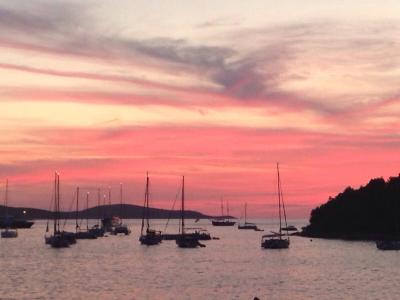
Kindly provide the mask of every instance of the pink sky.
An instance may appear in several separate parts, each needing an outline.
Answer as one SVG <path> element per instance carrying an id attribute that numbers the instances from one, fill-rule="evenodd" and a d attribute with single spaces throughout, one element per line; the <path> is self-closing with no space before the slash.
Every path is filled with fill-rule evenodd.
<path id="1" fill-rule="evenodd" d="M 0 182 L 10 181 L 10 205 L 48 208 L 54 170 L 60 172 L 64 199 L 70 199 L 75 186 L 112 188 L 113 194 L 118 195 L 119 183 L 123 183 L 126 203 L 139 204 L 143 201 L 146 170 L 151 174 L 153 207 L 171 208 L 182 175 L 186 176 L 187 208 L 218 215 L 220 196 L 229 201 L 232 215 L 240 216 L 245 201 L 252 217 L 268 218 L 276 215 L 276 162 L 280 162 L 283 190 L 289 217 L 308 217 L 310 210 L 350 186 L 357 187 L 367 183 L 370 178 L 395 176 L 400 172 L 400 39 L 399 1 L 388 1 L 384 7 L 374 1 L 356 1 L 346 4 L 342 1 L 332 1 L 328 4 L 312 0 L 302 3 L 285 0 L 278 4 L 274 1 L 231 2 L 215 1 L 169 1 L 164 3 L 120 1 L 117 6 L 106 1 L 64 2 L 43 1 L 42 2 L 0 3 Z"/>

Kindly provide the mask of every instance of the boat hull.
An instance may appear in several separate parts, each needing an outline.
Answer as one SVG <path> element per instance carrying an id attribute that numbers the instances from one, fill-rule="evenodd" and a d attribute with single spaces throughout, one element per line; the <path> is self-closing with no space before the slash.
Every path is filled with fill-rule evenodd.
<path id="1" fill-rule="evenodd" d="M 70 246 L 70 243 L 68 237 L 61 235 L 56 235 L 52 237 L 50 241 L 50 244 L 52 248 L 66 248 Z"/>
<path id="2" fill-rule="evenodd" d="M 102 228 L 96 227 L 95 228 L 91 228 L 90 227 L 89 232 L 97 237 L 103 237 L 105 232 L 104 231 Z"/>
<path id="3" fill-rule="evenodd" d="M 12 220 L 9 222 L 4 220 L 0 220 L 0 229 L 4 229 L 8 228 L 15 229 L 22 229 L 31 228 L 34 223 L 33 221 L 19 220 Z"/>
<path id="4" fill-rule="evenodd" d="M 278 239 L 273 238 L 269 239 L 264 239 L 261 244 L 262 248 L 267 249 L 288 249 L 289 247 L 290 242 L 289 239 Z"/>
<path id="5" fill-rule="evenodd" d="M 80 231 L 75 233 L 75 238 L 78 239 L 97 239 L 97 236 L 93 233 L 90 231 Z"/>
<path id="6" fill-rule="evenodd" d="M 17 238 L 18 236 L 18 232 L 15 230 L 9 230 L 5 229 L 7 230 L 1 232 L 1 238 Z"/>
<path id="7" fill-rule="evenodd" d="M 240 225 L 239 223 L 238 228 L 238 229 L 245 230 L 256 230 L 259 228 L 254 224 L 248 224 Z"/>
<path id="8" fill-rule="evenodd" d="M 47 244 L 51 246 L 53 248 L 66 248 L 70 246 L 71 244 L 68 237 L 62 234 L 55 234 L 57 235 L 45 236 L 45 244 Z"/>
<path id="9" fill-rule="evenodd" d="M 399 240 L 395 240 L 391 241 L 390 240 L 386 241 L 378 241 L 377 240 L 376 245 L 379 250 L 400 250 L 400 242 Z"/>
<path id="10" fill-rule="evenodd" d="M 224 220 L 213 220 L 212 223 L 213 226 L 234 226 L 236 222 L 232 221 Z"/>
<path id="11" fill-rule="evenodd" d="M 201 244 L 194 236 L 190 235 L 180 235 L 176 240 L 176 244 L 181 248 L 190 248 L 205 247 L 205 245 Z"/>
<path id="12" fill-rule="evenodd" d="M 143 245 L 151 246 L 152 245 L 157 245 L 161 243 L 162 242 L 162 238 L 161 234 L 158 234 L 148 233 L 144 235 L 141 235 L 139 238 L 140 243 Z"/>
<path id="13" fill-rule="evenodd" d="M 210 240 L 212 239 L 209 233 L 189 233 L 185 235 L 192 236 L 196 239 L 199 240 Z M 180 234 L 162 234 L 161 236 L 163 240 L 176 240 L 182 235 Z"/>
<path id="14" fill-rule="evenodd" d="M 125 225 L 120 225 L 122 226 L 118 226 L 113 229 L 112 234 L 116 235 L 119 234 L 129 235 L 131 232 L 129 228 Z"/>

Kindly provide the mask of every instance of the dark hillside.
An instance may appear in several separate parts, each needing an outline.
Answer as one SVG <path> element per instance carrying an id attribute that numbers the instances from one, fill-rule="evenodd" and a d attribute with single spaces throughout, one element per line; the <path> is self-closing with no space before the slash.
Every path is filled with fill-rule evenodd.
<path id="1" fill-rule="evenodd" d="M 310 224 L 303 229 L 303 235 L 317 237 L 338 238 L 361 239 L 371 239 L 400 236 L 400 176 L 390 178 L 386 181 L 382 178 L 372 179 L 366 186 L 362 186 L 358 189 L 354 189 L 349 187 L 335 197 L 328 200 L 328 202 L 312 210 L 310 218 Z"/>

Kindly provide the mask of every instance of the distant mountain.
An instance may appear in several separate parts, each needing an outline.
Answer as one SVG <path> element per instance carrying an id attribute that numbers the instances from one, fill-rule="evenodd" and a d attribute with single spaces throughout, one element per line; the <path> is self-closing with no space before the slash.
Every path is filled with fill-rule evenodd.
<path id="1" fill-rule="evenodd" d="M 114 204 L 110 206 L 109 205 L 94 207 L 80 211 L 78 214 L 80 218 L 85 218 L 94 219 L 101 218 L 104 216 L 118 216 L 122 218 L 141 219 L 143 207 L 141 206 L 126 204 L 121 205 L 119 204 Z M 8 214 L 16 218 L 37 219 L 49 219 L 53 216 L 51 211 L 40 209 L 21 207 L 16 208 L 12 207 L 8 207 Z M 149 217 L 155 219 L 180 218 L 180 210 L 170 210 L 154 208 L 149 208 Z M 213 217 L 194 211 L 185 211 L 185 218 L 192 219 L 204 219 L 211 218 Z M 61 212 L 61 218 L 66 219 L 75 219 L 76 215 L 75 210 L 70 212 Z M 0 205 L 0 216 L 4 215 L 5 211 L 5 207 Z"/>
<path id="2" fill-rule="evenodd" d="M 335 197 L 330 198 L 328 202 L 312 210 L 310 218 L 310 224 L 303 228 L 302 235 L 316 237 L 356 239 L 376 239 L 400 237 L 400 175 L 397 177 L 391 177 L 386 181 L 382 178 L 373 179 L 365 186 L 355 189 L 349 187 Z"/>

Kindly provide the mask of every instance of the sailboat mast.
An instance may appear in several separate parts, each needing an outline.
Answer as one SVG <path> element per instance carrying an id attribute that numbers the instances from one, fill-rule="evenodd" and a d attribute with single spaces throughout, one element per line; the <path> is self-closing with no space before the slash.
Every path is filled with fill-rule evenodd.
<path id="1" fill-rule="evenodd" d="M 146 206 L 146 224 L 147 228 L 146 228 L 148 232 L 150 226 L 149 223 L 149 190 L 150 186 L 148 185 L 150 185 L 148 173 L 147 172 L 146 187 L 147 191 Z"/>
<path id="2" fill-rule="evenodd" d="M 224 209 L 223 204 L 223 198 L 221 195 L 221 217 L 225 216 L 224 215 L 224 210 L 223 207 Z"/>
<path id="3" fill-rule="evenodd" d="M 89 197 L 89 192 L 87 192 L 86 199 L 86 226 L 88 232 L 89 228 L 88 221 L 89 218 L 88 213 Z"/>
<path id="4" fill-rule="evenodd" d="M 185 219 L 184 212 L 185 211 L 184 204 L 184 185 L 185 179 L 184 181 L 184 176 L 182 176 L 182 197 L 181 201 L 182 199 L 181 208 L 181 224 L 182 228 L 181 233 L 184 234 L 184 226 L 185 228 L 184 221 L 184 217 Z"/>
<path id="5" fill-rule="evenodd" d="M 122 183 L 120 183 L 120 214 L 119 214 L 121 219 L 122 219 L 123 205 L 123 196 Z"/>
<path id="6" fill-rule="evenodd" d="M 76 232 L 77 232 L 79 227 L 78 223 L 78 219 L 79 203 L 79 187 L 77 187 L 76 192 Z"/>
<path id="7" fill-rule="evenodd" d="M 55 234 L 57 230 L 57 226 L 56 222 L 57 218 L 57 173 L 55 173 L 54 184 L 54 212 L 53 216 L 54 222 L 54 234 Z"/>
<path id="8" fill-rule="evenodd" d="M 5 194 L 4 204 L 5 208 L 5 217 L 7 217 L 8 211 L 8 179 L 6 179 Z"/>
<path id="9" fill-rule="evenodd" d="M 109 211 L 111 215 L 113 215 L 111 211 L 111 186 L 109 186 L 108 194 L 109 206 Z"/>
<path id="10" fill-rule="evenodd" d="M 285 224 L 286 231 L 286 235 L 289 236 L 287 220 L 286 213 L 285 204 L 284 202 L 282 188 L 280 183 L 280 188 L 281 200 L 283 212 Z"/>
<path id="11" fill-rule="evenodd" d="M 227 217 L 230 218 L 229 215 L 229 201 L 227 201 Z"/>
<path id="12" fill-rule="evenodd" d="M 56 173 L 56 185 L 55 183 L 56 189 L 56 218 L 55 223 L 56 223 L 55 227 L 57 233 L 58 232 L 60 231 L 60 222 L 59 218 L 60 212 L 60 205 L 59 200 L 60 202 L 59 185 L 59 175 L 60 174 Z"/>
<path id="13" fill-rule="evenodd" d="M 245 204 L 245 225 L 247 222 L 247 201 Z"/>
<path id="14" fill-rule="evenodd" d="M 103 194 L 103 205 L 102 210 L 103 218 L 107 217 L 106 216 L 106 194 Z"/>
<path id="15" fill-rule="evenodd" d="M 98 198 L 97 200 L 98 204 L 97 202 L 98 206 L 97 211 L 98 217 L 97 215 L 98 219 L 98 226 L 100 226 L 100 203 L 101 199 L 100 199 L 101 197 L 100 192 L 100 188 L 98 188 L 98 196 L 97 194 Z"/>
<path id="16" fill-rule="evenodd" d="M 278 197 L 279 215 L 279 235 L 280 239 L 282 235 L 281 231 L 282 231 L 281 213 L 281 195 L 280 178 L 279 167 L 279 163 L 277 163 L 277 168 L 278 186 Z"/>
<path id="17" fill-rule="evenodd" d="M 146 216 L 146 209 L 148 194 L 148 174 L 147 172 L 146 179 L 146 183 L 145 194 L 143 207 L 142 214 L 141 232 L 141 235 L 143 235 L 144 224 L 144 220 Z"/>

